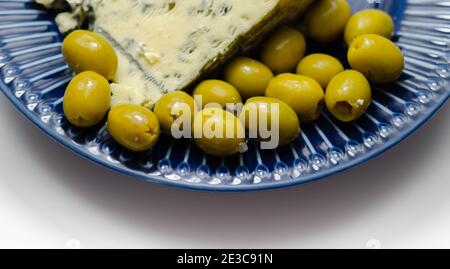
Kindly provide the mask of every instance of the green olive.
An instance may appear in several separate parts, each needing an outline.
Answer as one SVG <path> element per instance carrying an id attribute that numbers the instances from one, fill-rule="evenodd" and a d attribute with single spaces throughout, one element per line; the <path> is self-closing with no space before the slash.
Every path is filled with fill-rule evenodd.
<path id="1" fill-rule="evenodd" d="M 274 98 L 266 97 L 255 97 L 248 99 L 241 112 L 240 117 L 241 121 L 245 122 L 245 125 L 249 132 L 257 135 L 260 140 L 271 140 L 266 135 L 262 134 L 262 131 L 259 120 L 263 118 L 262 122 L 266 122 L 267 124 L 264 131 L 273 132 L 278 132 L 279 138 L 279 146 L 287 145 L 299 136 L 300 132 L 300 123 L 296 113 L 291 107 L 284 102 Z M 278 129 L 274 131 L 271 127 L 272 123 L 272 118 L 278 120 Z M 272 106 L 278 103 L 278 107 Z"/>
<path id="2" fill-rule="evenodd" d="M 393 20 L 389 14 L 381 10 L 377 9 L 367 9 L 358 12 L 353 15 L 348 22 L 345 29 L 345 40 L 348 46 L 357 37 L 363 34 L 377 34 L 383 36 L 390 39 L 394 31 L 394 24 Z"/>
<path id="3" fill-rule="evenodd" d="M 180 129 L 183 122 L 187 122 L 192 123 L 194 117 L 195 109 L 195 103 L 193 98 L 188 94 L 182 91 L 175 91 L 166 94 L 160 98 L 160 99 L 155 105 L 153 110 L 155 114 L 159 121 L 162 130 L 168 135 L 172 134 L 172 126 Z M 180 126 L 173 126 L 174 123 L 180 124 Z M 184 117 L 189 117 L 189 119 L 185 119 Z"/>
<path id="4" fill-rule="evenodd" d="M 115 50 L 107 40 L 98 34 L 90 31 L 82 30 L 76 30 L 68 35 L 64 40 L 62 47 L 62 52 L 68 64 L 76 73 L 80 73 L 84 71 L 95 71 L 109 80 L 113 79 L 118 67 L 118 59 Z"/>
<path id="5" fill-rule="evenodd" d="M 269 85 L 266 92 L 266 96 L 276 98 L 286 103 L 293 108 L 301 121 L 315 121 L 320 115 L 323 104 L 324 92 L 321 86 L 313 79 L 305 76 L 287 73 L 279 75 L 272 80 Z"/>
<path id="6" fill-rule="evenodd" d="M 244 57 L 240 57 L 233 60 L 226 65 L 224 74 L 225 80 L 234 86 L 238 90 L 240 94 L 243 99 L 247 99 L 255 96 L 259 96 L 263 95 L 270 81 L 273 77 L 272 71 L 265 65 L 258 61 L 248 58 Z"/>
<path id="7" fill-rule="evenodd" d="M 304 23 L 307 32 L 312 39 L 318 42 L 326 43 L 335 41 L 340 38 L 351 15 L 351 9 L 347 0 L 320 0 L 307 12 Z"/>
<path id="8" fill-rule="evenodd" d="M 350 122 L 355 120 L 365 113 L 371 102 L 371 98 L 372 94 L 370 85 L 364 75 L 357 71 L 351 70 L 347 70 L 335 76 L 329 84 L 327 88 L 325 97 L 326 105 L 330 113 L 339 120 L 345 122 Z"/>
<path id="9" fill-rule="evenodd" d="M 230 156 L 240 152 L 245 144 L 245 130 L 240 120 L 232 114 L 220 108 L 207 108 L 197 113 L 194 119 L 194 129 L 193 127 L 194 141 L 198 147 L 208 154 L 215 156 L 222 157 Z"/>
<path id="10" fill-rule="evenodd" d="M 261 58 L 262 62 L 270 68 L 276 74 L 293 71 L 297 65 L 304 56 L 306 51 L 306 42 L 302 33 L 292 28 L 284 27 L 274 33 L 268 40 L 263 43 Z"/>
<path id="11" fill-rule="evenodd" d="M 404 67 L 404 57 L 401 51 L 395 43 L 384 37 L 373 34 L 364 34 L 353 40 L 348 52 L 348 60 L 352 68 L 362 73 L 371 81 L 375 83 L 380 83 L 380 84 L 392 82 L 399 78 L 403 71 Z"/>
<path id="12" fill-rule="evenodd" d="M 160 126 L 156 115 L 151 111 L 141 106 L 129 104 L 122 104 L 112 108 L 108 116 L 107 127 L 111 135 L 115 141 L 131 151 L 135 151 L 137 152 L 149 150 L 157 143 L 160 133 Z"/>
<path id="13" fill-rule="evenodd" d="M 303 59 L 300 63 L 297 68 L 297 74 L 298 74 L 310 77 L 314 79 L 325 89 L 332 78 L 337 74 L 345 70 L 343 66 L 336 58 L 325 54 L 311 54 Z"/>
<path id="14" fill-rule="evenodd" d="M 201 97 L 202 106 L 204 109 L 206 105 L 216 105 L 222 109 L 228 105 L 233 105 L 238 104 L 243 102 L 239 93 L 234 86 L 224 81 L 218 80 L 207 80 L 200 83 L 193 92 L 193 96 L 196 98 Z"/>
<path id="15" fill-rule="evenodd" d="M 111 95 L 110 85 L 104 77 L 94 72 L 87 71 L 77 75 L 72 79 L 67 88 L 64 97 L 63 108 L 65 116 L 69 122 L 78 127 L 90 127 L 99 124 L 105 116 L 110 107 Z"/>

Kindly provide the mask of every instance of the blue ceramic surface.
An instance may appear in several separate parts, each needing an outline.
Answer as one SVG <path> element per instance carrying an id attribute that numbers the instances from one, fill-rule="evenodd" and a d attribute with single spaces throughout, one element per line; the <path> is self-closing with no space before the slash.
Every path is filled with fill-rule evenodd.
<path id="1" fill-rule="evenodd" d="M 62 116 L 62 97 L 66 86 L 72 76 L 60 53 L 62 38 L 49 14 L 27 0 L 6 1 L 0 0 L 0 88 L 12 103 L 28 118 L 53 138 L 80 155 L 104 166 L 145 181 L 191 189 L 221 191 L 235 191 L 258 190 L 283 187 L 319 179 L 359 164 L 376 156 L 399 142 L 421 125 L 446 102 L 450 94 L 450 1 L 434 0 L 394 0 L 390 1 L 360 0 L 351 0 L 353 11 L 371 6 L 387 10 L 393 15 L 397 27 L 395 40 L 406 56 L 406 67 L 403 76 L 398 82 L 381 87 L 374 87 L 374 100 L 368 112 L 357 122 L 349 124 L 339 123 L 326 113 L 314 124 L 304 124 L 302 136 L 289 146 L 273 151 L 261 151 L 251 142 L 247 153 L 223 159 L 206 156 L 188 140 L 176 141 L 163 136 L 155 149 L 145 153 L 136 154 L 123 149 L 113 141 L 103 126 L 86 130 L 73 127 Z M 345 52 L 339 43 L 334 49 L 337 54 Z M 329 51 L 331 46 L 319 49 Z"/>

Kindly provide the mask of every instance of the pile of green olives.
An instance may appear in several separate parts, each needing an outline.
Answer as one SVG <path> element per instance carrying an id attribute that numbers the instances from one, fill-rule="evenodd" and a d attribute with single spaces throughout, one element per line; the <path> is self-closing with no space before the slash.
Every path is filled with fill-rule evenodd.
<path id="1" fill-rule="evenodd" d="M 400 49 L 390 39 L 394 32 L 394 21 L 385 11 L 373 9 L 362 10 L 352 15 L 348 0 L 317 0 L 298 27 L 283 26 L 269 36 L 259 47 L 259 53 L 251 53 L 257 57 L 240 56 L 230 60 L 224 67 L 221 77 L 202 81 L 193 87 L 192 94 L 182 91 L 167 93 L 158 100 L 152 110 L 132 104 L 121 104 L 111 108 L 111 91 L 109 82 L 113 80 L 118 68 L 117 55 L 108 41 L 96 33 L 80 30 L 72 32 L 64 41 L 62 51 L 67 63 L 77 74 L 67 87 L 64 99 L 64 113 L 69 122 L 78 127 L 91 127 L 100 123 L 106 117 L 107 127 L 113 139 L 126 148 L 133 151 L 147 151 L 157 143 L 161 130 L 164 134 L 177 138 L 178 133 L 189 126 L 188 133 L 198 147 L 208 154 L 220 157 L 224 157 L 245 151 L 248 137 L 265 143 L 271 139 L 264 131 L 276 131 L 278 135 L 278 146 L 288 145 L 300 135 L 302 123 L 317 120 L 325 107 L 338 121 L 351 122 L 362 116 L 370 106 L 372 95 L 371 83 L 381 84 L 393 82 L 401 76 L 404 68 L 404 57 Z M 326 44 L 340 40 L 348 46 L 347 59 L 350 69 L 346 69 L 339 59 L 323 53 L 307 54 L 308 48 L 307 39 Z M 251 117 L 267 119 L 252 123 Z"/>
<path id="2" fill-rule="evenodd" d="M 151 149 L 157 142 L 160 134 L 160 123 L 155 113 L 143 107 L 129 104 L 119 105 L 111 109 L 111 91 L 109 80 L 113 80 L 118 68 L 118 59 L 115 50 L 105 38 L 94 32 L 83 30 L 76 30 L 68 35 L 65 39 L 62 46 L 62 53 L 67 63 L 77 74 L 70 82 L 64 95 L 63 108 L 65 116 L 70 123 L 77 127 L 91 127 L 99 125 L 107 115 L 107 128 L 114 140 L 126 148 L 133 151 L 143 151 Z"/>

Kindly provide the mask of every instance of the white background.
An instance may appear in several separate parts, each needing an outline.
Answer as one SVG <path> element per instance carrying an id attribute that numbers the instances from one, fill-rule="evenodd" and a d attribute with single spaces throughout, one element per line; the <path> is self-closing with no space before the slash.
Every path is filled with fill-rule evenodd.
<path id="1" fill-rule="evenodd" d="M 0 96 L 0 120 L 1 128 L 0 151 L 0 247 L 5 248 L 199 248 L 365 248 L 369 247 L 396 248 L 450 248 L 450 106 L 446 106 L 426 125 L 400 145 L 369 163 L 322 181 L 291 188 L 267 192 L 234 194 L 193 192 L 146 184 L 99 167 L 75 155 L 49 138 L 19 114 L 5 98 Z"/>

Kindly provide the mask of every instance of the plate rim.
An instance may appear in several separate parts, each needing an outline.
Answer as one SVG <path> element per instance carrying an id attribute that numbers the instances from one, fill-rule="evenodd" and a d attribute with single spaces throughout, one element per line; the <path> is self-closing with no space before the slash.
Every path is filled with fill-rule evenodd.
<path id="1" fill-rule="evenodd" d="M 134 173 L 122 167 L 116 166 L 104 160 L 97 159 L 83 151 L 81 147 L 77 147 L 76 145 L 65 140 L 54 131 L 46 126 L 44 122 L 40 120 L 20 102 L 12 93 L 12 92 L 4 82 L 0 80 L 0 88 L 3 93 L 11 102 L 15 108 L 19 110 L 21 114 L 50 137 L 61 145 L 75 153 L 79 156 L 92 162 L 99 166 L 108 168 L 112 171 L 117 172 L 132 179 L 155 184 L 162 186 L 174 187 L 179 189 L 210 192 L 251 192 L 272 190 L 301 185 L 311 182 L 319 181 L 332 175 L 339 174 L 349 169 L 363 164 L 381 155 L 403 141 L 420 128 L 444 106 L 450 97 L 450 92 L 447 88 L 446 94 L 436 102 L 436 106 L 431 109 L 419 120 L 414 122 L 415 124 L 399 131 L 398 136 L 385 142 L 379 147 L 361 156 L 343 164 L 326 170 L 302 177 L 282 181 L 266 182 L 262 184 L 232 185 L 194 184 L 180 180 L 176 181 L 162 180 L 156 176 L 148 175 L 145 176 L 139 173 Z"/>

